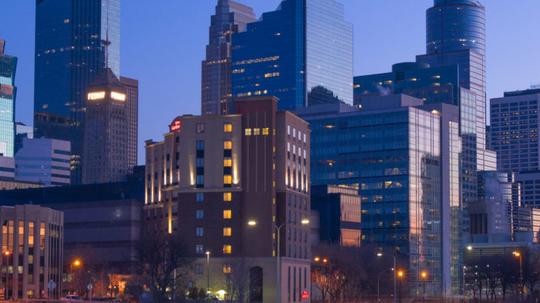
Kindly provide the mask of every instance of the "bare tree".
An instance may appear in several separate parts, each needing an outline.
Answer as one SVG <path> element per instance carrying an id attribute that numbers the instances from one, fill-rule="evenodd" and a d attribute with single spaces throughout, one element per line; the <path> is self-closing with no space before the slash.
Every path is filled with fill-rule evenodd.
<path id="1" fill-rule="evenodd" d="M 236 303 L 234 302 L 242 303 L 246 302 L 249 296 L 249 290 L 251 277 L 250 276 L 250 270 L 253 265 L 251 261 L 245 258 L 237 258 L 228 265 L 230 270 L 226 277 L 227 289 L 227 296 L 225 301 L 231 303 Z"/>
<path id="2" fill-rule="evenodd" d="M 168 234 L 159 232 L 144 231 L 140 241 L 138 244 L 138 249 L 141 262 L 142 282 L 152 295 L 155 303 L 163 303 L 169 301 L 178 294 L 182 294 L 178 290 L 187 286 L 191 271 L 188 266 L 193 262 L 187 256 L 185 246 L 178 236 Z"/>

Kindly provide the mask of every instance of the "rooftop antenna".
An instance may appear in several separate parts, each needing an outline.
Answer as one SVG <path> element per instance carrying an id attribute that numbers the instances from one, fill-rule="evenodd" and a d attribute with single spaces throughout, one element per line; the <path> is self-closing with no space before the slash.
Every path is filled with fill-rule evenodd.
<path id="1" fill-rule="evenodd" d="M 107 16 L 106 29 L 106 36 L 105 40 L 102 40 L 103 45 L 105 49 L 105 69 L 108 69 L 109 67 L 109 47 L 111 44 L 111 43 L 109 39 L 109 18 L 110 0 L 106 0 L 106 12 Z"/>

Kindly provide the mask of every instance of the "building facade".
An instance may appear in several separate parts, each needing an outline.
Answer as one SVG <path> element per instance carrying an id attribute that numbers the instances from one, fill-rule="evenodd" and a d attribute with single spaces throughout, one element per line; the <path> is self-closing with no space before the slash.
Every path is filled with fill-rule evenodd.
<path id="1" fill-rule="evenodd" d="M 41 0 L 36 2 L 35 73 L 34 108 L 34 125 L 37 137 L 43 137 L 71 141 L 73 154 L 80 157 L 83 152 L 85 107 L 87 87 L 107 65 L 116 76 L 120 76 L 120 0 L 72 1 L 68 2 L 55 0 Z M 76 166 L 72 175 L 74 183 L 80 183 L 82 171 Z"/>
<path id="2" fill-rule="evenodd" d="M 261 19 L 256 22 L 248 24 L 246 32 L 233 34 L 232 63 L 232 98 L 255 96 L 276 96 L 279 100 L 279 109 L 294 110 L 307 106 L 311 103 L 325 103 L 341 101 L 351 104 L 353 99 L 352 88 L 353 65 L 352 42 L 352 25 L 344 20 L 344 5 L 334 0 L 283 0 L 275 11 L 264 13 Z"/>
<path id="3" fill-rule="evenodd" d="M 521 172 L 517 174 L 517 181 L 521 183 L 521 192 L 522 204 L 525 206 L 540 208 L 540 171 L 531 171 L 527 172 Z"/>
<path id="4" fill-rule="evenodd" d="M 460 191 L 459 165 L 461 148 L 457 107 L 442 104 L 437 108 L 414 108 L 424 106 L 422 100 L 402 95 L 391 95 L 368 100 L 364 102 L 361 110 L 345 112 L 329 112 L 326 108 L 318 114 L 315 107 L 300 115 L 310 123 L 312 130 L 312 185 L 351 185 L 358 186 L 361 199 L 362 211 L 361 225 L 362 229 L 361 243 L 379 247 L 391 255 L 396 251 L 400 253 L 400 265 L 407 268 L 410 294 L 416 296 L 422 294 L 423 286 L 420 277 L 421 271 L 429 271 L 431 279 L 426 286 L 427 293 L 433 296 L 448 294 L 460 288 L 460 275 L 461 261 L 459 250 L 462 210 Z"/>
<path id="5" fill-rule="evenodd" d="M 206 58 L 202 63 L 201 114 L 219 114 L 227 111 L 226 107 L 230 102 L 232 96 L 231 87 L 231 56 L 232 34 L 245 31 L 247 24 L 255 21 L 256 19 L 252 8 L 232 0 L 219 0 L 216 9 L 215 14 L 211 18 L 211 23 L 209 31 L 209 42 L 206 48 Z"/>
<path id="6" fill-rule="evenodd" d="M 0 156 L 13 158 L 14 154 L 15 134 L 15 105 L 17 90 L 15 83 L 15 79 L 17 64 L 17 58 L 9 55 L 5 54 L 5 41 L 0 38 Z"/>
<path id="7" fill-rule="evenodd" d="M 15 154 L 17 153 L 20 148 L 22 148 L 23 144 L 23 139 L 26 138 L 32 139 L 33 137 L 33 127 L 25 124 L 21 122 L 16 122 L 15 129 Z"/>
<path id="8" fill-rule="evenodd" d="M 317 243 L 322 243 L 337 244 L 342 246 L 355 247 L 360 247 L 361 241 L 361 206 L 360 197 L 358 193 L 358 188 L 353 186 L 330 186 L 321 185 L 312 187 L 311 200 L 312 212 L 316 213 L 318 225 Z"/>
<path id="9" fill-rule="evenodd" d="M 57 299 L 62 296 L 63 262 L 63 230 L 63 213 L 55 210 L 34 205 L 18 205 L 14 206 L 0 206 L 0 217 L 2 224 L 2 253 L 1 264 L 3 269 L 2 282 L 6 287 L 4 294 L 4 299 L 31 299 L 48 298 Z"/>
<path id="10" fill-rule="evenodd" d="M 309 228 L 303 224 L 310 213 L 309 168 L 310 133 L 307 123 L 290 113 L 277 110 L 277 100 L 270 96 L 237 101 L 235 114 L 220 116 L 215 115 L 178 117 L 171 124 L 163 142 L 148 141 L 146 147 L 145 215 L 147 219 L 147 227 L 156 229 L 160 232 L 179 233 L 200 266 L 206 266 L 206 252 L 211 255 L 213 266 L 220 274 L 211 279 L 217 283 L 209 286 L 213 294 L 226 289 L 227 285 L 239 270 L 248 270 L 250 274 L 261 276 L 248 286 L 253 295 L 251 302 L 273 302 L 277 293 L 281 294 L 281 302 L 299 302 L 303 290 L 310 290 L 310 255 Z M 281 291 L 276 291 L 276 268 L 279 268 L 280 286 Z M 197 281 L 206 288 L 206 277 L 199 275 Z M 282 262 L 277 266 L 276 254 Z"/>
<path id="11" fill-rule="evenodd" d="M 88 87 L 86 107 L 86 119 L 84 137 L 84 151 L 82 159 L 83 184 L 117 182 L 124 181 L 131 172 L 136 164 L 137 146 L 136 132 L 137 126 L 137 95 L 135 86 L 126 86 L 114 75 L 111 69 L 107 69 Z"/>
<path id="12" fill-rule="evenodd" d="M 71 158 L 71 144 L 67 141 L 41 138 L 37 139 L 32 139 L 24 138 L 22 142 L 22 146 L 15 156 L 15 179 L 19 181 L 23 181 L 41 184 L 49 186 L 52 185 L 68 185 L 71 181 L 71 168 L 70 164 Z"/>

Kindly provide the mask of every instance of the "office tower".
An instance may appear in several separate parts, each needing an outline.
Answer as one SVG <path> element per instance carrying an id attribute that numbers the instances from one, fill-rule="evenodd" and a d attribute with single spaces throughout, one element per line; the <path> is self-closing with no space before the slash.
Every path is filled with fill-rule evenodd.
<path id="1" fill-rule="evenodd" d="M 136 137 L 137 122 L 135 113 L 137 107 L 136 86 L 126 86 L 116 77 L 110 69 L 105 69 L 103 73 L 87 88 L 86 119 L 84 137 L 83 169 L 83 175 L 82 182 L 86 184 L 93 183 L 119 182 L 125 180 L 132 171 L 135 165 L 136 147 Z"/>
<path id="2" fill-rule="evenodd" d="M 497 152 L 497 160 L 498 166 L 502 171 L 513 172 L 517 174 L 518 181 L 522 183 L 522 197 L 524 205 L 529 206 L 540 207 L 540 193 L 537 189 L 540 184 L 540 146 L 538 142 L 538 124 L 540 105 L 540 89 L 531 88 L 531 89 L 509 92 L 505 92 L 503 97 L 491 99 L 491 140 L 493 149 Z"/>
<path id="3" fill-rule="evenodd" d="M 461 261 L 459 254 L 455 255 L 460 246 L 462 206 L 460 196 L 459 164 L 461 149 L 461 139 L 459 135 L 459 113 L 457 107 L 446 104 L 423 105 L 423 100 L 404 95 L 390 95 L 381 97 L 371 97 L 364 100 L 361 110 L 347 109 L 343 111 L 336 104 L 333 109 L 328 106 L 314 106 L 298 114 L 310 123 L 312 131 L 312 185 L 351 185 L 359 187 L 362 206 L 362 244 L 384 248 L 386 254 L 392 255 L 397 249 L 399 258 L 399 266 L 407 269 L 408 288 L 412 296 L 421 296 L 425 284 L 428 296 L 441 296 L 459 288 Z M 431 278 L 428 283 L 421 283 L 420 271 L 428 271 Z"/>
<path id="4" fill-rule="evenodd" d="M 196 258 L 195 267 L 212 266 L 206 269 L 212 273 L 209 288 L 214 292 L 227 287 L 227 277 L 232 271 L 259 276 L 249 287 L 253 302 L 275 302 L 277 292 L 281 297 L 280 302 L 299 302 L 302 292 L 310 289 L 310 255 L 309 228 L 306 220 L 310 214 L 309 170 L 310 166 L 310 131 L 307 123 L 291 113 L 277 110 L 277 100 L 273 97 L 259 97 L 236 101 L 236 114 L 224 115 L 182 116 L 173 120 L 163 142 L 147 141 L 146 148 L 145 209 L 147 221 L 146 226 L 158 232 L 177 234 L 187 243 L 189 255 Z M 208 283 L 204 270 L 196 276 L 196 286 L 206 288 Z M 279 267 L 281 290 L 276 291 L 276 272 Z M 211 266 L 206 263 L 206 251 L 212 258 Z M 281 261 L 277 267 L 276 253 Z"/>
<path id="5" fill-rule="evenodd" d="M 353 66 L 353 40 L 352 25 L 344 20 L 344 6 L 335 0 L 283 0 L 275 11 L 264 13 L 261 19 L 256 22 L 248 24 L 247 31 L 233 35 L 232 62 L 232 88 L 233 98 L 252 96 L 276 96 L 279 100 L 279 108 L 285 110 L 294 110 L 307 106 L 312 103 L 334 103 L 340 100 L 351 105 L 353 100 L 352 88 Z"/>
<path id="6" fill-rule="evenodd" d="M 345 246 L 360 247 L 361 237 L 361 206 L 360 197 L 358 193 L 358 188 L 354 186 L 338 185 L 321 185 L 319 186 L 313 186 L 311 190 L 311 201 L 312 211 L 317 217 L 319 231 L 317 237 L 319 243 L 334 244 Z"/>
<path id="7" fill-rule="evenodd" d="M 534 243 L 536 244 L 540 243 L 540 208 L 524 207 L 520 207 L 516 212 L 514 218 L 514 223 L 513 227 L 514 229 L 515 241 L 520 242 Z"/>
<path id="8" fill-rule="evenodd" d="M 2 222 L 2 231 L 1 235 L 2 245 L 2 256 L 0 263 L 3 268 L 18 269 L 6 271 L 3 278 L 5 290 L 3 294 L 5 300 L 52 299 L 59 299 L 63 294 L 62 284 L 63 280 L 63 244 L 64 216 L 62 212 L 34 205 L 18 205 L 14 206 L 0 206 L 0 222 Z"/>
<path id="9" fill-rule="evenodd" d="M 22 146 L 15 156 L 15 176 L 16 180 L 36 183 L 49 186 L 54 185 L 69 185 L 71 181 L 71 171 L 70 167 L 71 149 L 71 145 L 69 141 L 65 141 L 53 139 L 42 138 L 34 139 L 24 138 L 22 142 Z"/>
<path id="10" fill-rule="evenodd" d="M 120 0 L 69 1 L 49 0 L 36 1 L 35 76 L 34 105 L 34 118 L 35 136 L 71 141 L 75 166 L 72 176 L 75 183 L 81 183 L 80 157 L 83 151 L 85 107 L 87 86 L 101 73 L 105 66 L 109 66 L 116 76 L 120 76 Z"/>
<path id="11" fill-rule="evenodd" d="M 211 18 L 211 23 L 209 31 L 209 42 L 206 48 L 206 57 L 202 64 L 201 101 L 201 114 L 219 114 L 227 111 L 226 107 L 231 99 L 232 94 L 231 89 L 231 57 L 232 35 L 235 33 L 245 31 L 247 23 L 255 22 L 256 18 L 252 8 L 231 0 L 219 0 L 216 9 L 216 13 Z"/>
<path id="12" fill-rule="evenodd" d="M 137 165 L 138 159 L 138 117 L 139 113 L 138 109 L 139 101 L 139 84 L 138 80 L 126 77 L 121 76 L 120 81 L 126 90 L 127 105 L 128 127 L 127 143 L 128 149 L 128 156 L 127 160 L 129 169 L 129 173 L 131 173 L 133 168 Z"/>
<path id="13" fill-rule="evenodd" d="M 0 156 L 13 158 L 14 154 L 15 130 L 15 105 L 17 89 L 15 85 L 15 79 L 17 63 L 17 58 L 9 55 L 5 54 L 5 41 L 0 38 Z"/>

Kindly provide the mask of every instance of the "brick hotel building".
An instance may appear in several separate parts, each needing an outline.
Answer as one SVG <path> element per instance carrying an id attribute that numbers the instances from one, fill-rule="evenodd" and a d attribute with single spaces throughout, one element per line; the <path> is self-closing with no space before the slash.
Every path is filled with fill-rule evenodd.
<path id="1" fill-rule="evenodd" d="M 195 265 L 197 287 L 207 288 L 218 296 L 227 296 L 228 288 L 240 271 L 249 277 L 246 285 L 236 287 L 246 287 L 250 302 L 274 302 L 276 292 L 276 273 L 281 272 L 280 284 L 281 302 L 299 302 L 310 289 L 310 252 L 309 227 L 301 224 L 304 219 L 309 218 L 310 208 L 309 178 L 310 174 L 310 131 L 307 123 L 290 112 L 277 110 L 277 100 L 273 97 L 256 97 L 236 101 L 236 113 L 228 115 L 182 116 L 175 119 L 161 142 L 146 141 L 145 214 L 148 226 L 167 233 L 180 233 L 193 257 L 197 257 L 199 261 Z M 277 270 L 277 253 L 281 254 L 280 271 Z M 278 249 L 278 226 L 283 226 L 279 231 L 280 245 Z"/>

